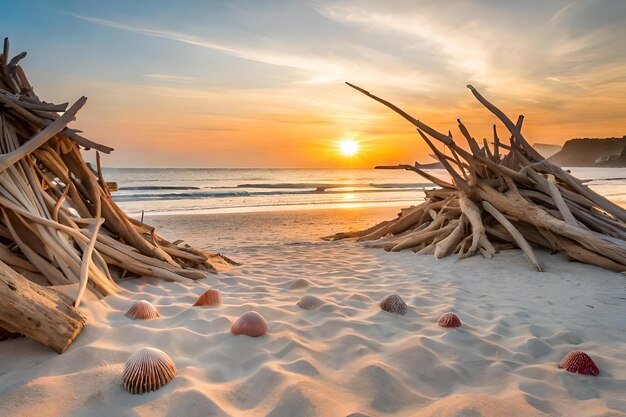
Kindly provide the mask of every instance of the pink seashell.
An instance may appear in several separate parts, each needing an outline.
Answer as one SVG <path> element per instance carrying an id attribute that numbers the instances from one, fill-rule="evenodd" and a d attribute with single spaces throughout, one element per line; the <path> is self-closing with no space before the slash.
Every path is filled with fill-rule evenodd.
<path id="1" fill-rule="evenodd" d="M 442 315 L 438 321 L 438 325 L 445 328 L 454 328 L 461 327 L 461 321 L 458 316 L 454 313 L 449 312 Z"/>
<path id="2" fill-rule="evenodd" d="M 160 317 L 159 313 L 155 306 L 149 302 L 144 300 L 141 300 L 134 303 L 131 307 L 126 313 L 125 316 L 135 320 L 139 319 L 144 320 L 152 319 Z"/>
<path id="3" fill-rule="evenodd" d="M 384 311 L 389 312 L 395 314 L 404 315 L 407 310 L 407 305 L 401 297 L 397 294 L 391 294 L 382 299 L 379 304 L 380 308 Z"/>
<path id="4" fill-rule="evenodd" d="M 164 352 L 160 350 L 148 347 L 144 347 L 134 352 L 129 358 L 126 363 L 122 376 L 123 385 L 126 390 L 132 394 L 141 394 L 159 389 L 162 386 L 166 384 L 174 378 L 176 373 L 176 366 L 170 357 Z"/>
<path id="5" fill-rule="evenodd" d="M 221 304 L 221 295 L 220 290 L 208 289 L 200 296 L 194 304 L 194 306 L 209 306 Z"/>
<path id="6" fill-rule="evenodd" d="M 305 310 L 315 310 L 317 309 L 324 304 L 324 301 L 317 297 L 312 295 L 305 295 L 297 302 L 297 306 Z"/>
<path id="7" fill-rule="evenodd" d="M 566 371 L 579 374 L 596 376 L 600 373 L 599 369 L 589 355 L 580 351 L 572 351 L 565 356 L 558 366 Z"/>
<path id="8" fill-rule="evenodd" d="M 263 336 L 267 330 L 267 324 L 263 317 L 258 312 L 252 311 L 244 314 L 238 319 L 235 322 L 231 327 L 231 333 L 234 335 L 239 335 L 244 334 L 253 337 Z"/>

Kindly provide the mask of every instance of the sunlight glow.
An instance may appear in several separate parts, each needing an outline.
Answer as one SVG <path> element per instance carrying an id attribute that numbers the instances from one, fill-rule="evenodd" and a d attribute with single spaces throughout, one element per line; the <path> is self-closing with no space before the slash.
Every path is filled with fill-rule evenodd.
<path id="1" fill-rule="evenodd" d="M 355 155 L 359 150 L 359 145 L 356 141 L 345 139 L 339 142 L 339 148 L 341 153 L 345 156 L 350 157 Z"/>

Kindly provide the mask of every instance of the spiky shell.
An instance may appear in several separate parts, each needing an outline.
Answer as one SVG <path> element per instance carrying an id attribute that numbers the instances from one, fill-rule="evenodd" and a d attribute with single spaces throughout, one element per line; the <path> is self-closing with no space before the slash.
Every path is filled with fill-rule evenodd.
<path id="1" fill-rule="evenodd" d="M 166 384 L 174 378 L 176 373 L 176 366 L 172 359 L 164 352 L 155 348 L 145 347 L 133 352 L 126 363 L 122 376 L 123 385 L 126 390 L 132 394 L 141 394 L 156 390 Z"/>
<path id="2" fill-rule="evenodd" d="M 221 294 L 219 290 L 209 289 L 199 296 L 197 300 L 194 304 L 194 306 L 210 306 L 217 305 L 221 303 Z"/>
<path id="3" fill-rule="evenodd" d="M 324 304 L 324 301 L 317 297 L 312 295 L 305 295 L 297 302 L 297 306 L 305 310 L 315 310 L 317 309 Z"/>
<path id="4" fill-rule="evenodd" d="M 587 375 L 597 376 L 600 371 L 590 356 L 583 352 L 579 351 L 572 351 L 565 356 L 558 366 L 563 369 L 569 372 Z"/>
<path id="5" fill-rule="evenodd" d="M 160 314 L 154 305 L 149 302 L 144 300 L 141 300 L 134 303 L 126 313 L 125 316 L 135 320 L 139 319 L 144 320 L 152 319 L 160 317 Z"/>
<path id="6" fill-rule="evenodd" d="M 381 310 L 391 313 L 395 314 L 404 315 L 407 310 L 407 305 L 401 297 L 397 294 L 391 294 L 382 299 L 379 304 Z"/>
<path id="7" fill-rule="evenodd" d="M 264 318 L 259 313 L 252 311 L 244 314 L 236 320 L 231 327 L 231 333 L 234 335 L 246 335 L 254 337 L 258 337 L 264 335 L 267 330 L 267 324 Z"/>
<path id="8" fill-rule="evenodd" d="M 449 312 L 444 314 L 440 317 L 438 321 L 438 325 L 445 328 L 454 328 L 461 327 L 461 321 L 459 317 L 454 313 Z"/>

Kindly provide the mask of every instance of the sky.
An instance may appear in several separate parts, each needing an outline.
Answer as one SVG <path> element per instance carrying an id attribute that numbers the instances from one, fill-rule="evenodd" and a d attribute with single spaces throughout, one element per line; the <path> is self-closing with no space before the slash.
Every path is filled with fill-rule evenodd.
<path id="1" fill-rule="evenodd" d="M 73 126 L 92 139 L 116 148 L 102 160 L 107 167 L 370 167 L 381 164 L 432 162 L 427 149 L 411 125 L 379 104 L 344 85 L 349 81 L 396 103 L 427 124 L 460 138 L 455 120 L 460 117 L 476 138 L 490 137 L 494 117 L 479 105 L 465 86 L 471 83 L 512 118 L 525 114 L 524 132 L 531 143 L 560 143 L 572 137 L 606 137 L 626 135 L 626 0 L 537 0 L 515 1 L 489 0 L 450 0 L 443 2 L 415 0 L 356 0 L 140 1 L 130 0 L 0 1 L 0 36 L 9 36 L 13 53 L 28 51 L 23 67 L 40 98 L 50 102 L 73 102 L 83 94 L 89 98 Z M 338 144 L 343 138 L 359 142 L 361 151 L 349 158 L 338 153 Z"/>

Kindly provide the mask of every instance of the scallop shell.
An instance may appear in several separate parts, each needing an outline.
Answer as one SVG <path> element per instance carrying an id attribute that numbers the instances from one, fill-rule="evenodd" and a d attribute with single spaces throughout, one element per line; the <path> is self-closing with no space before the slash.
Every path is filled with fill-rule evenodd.
<path id="1" fill-rule="evenodd" d="M 558 366 L 566 371 L 579 374 L 596 376 L 600 373 L 599 369 L 589 355 L 580 351 L 572 351 L 565 356 Z"/>
<path id="2" fill-rule="evenodd" d="M 221 294 L 219 290 L 209 289 L 199 296 L 197 300 L 194 304 L 194 306 L 209 306 L 221 304 Z"/>
<path id="3" fill-rule="evenodd" d="M 438 321 L 438 325 L 445 328 L 454 328 L 461 327 L 461 321 L 459 317 L 454 313 L 449 312 L 444 314 L 440 317 Z"/>
<path id="4" fill-rule="evenodd" d="M 381 310 L 391 313 L 395 314 L 404 315 L 407 310 L 407 305 L 401 297 L 397 294 L 391 294 L 382 299 L 379 304 Z"/>
<path id="5" fill-rule="evenodd" d="M 156 390 L 166 384 L 174 378 L 176 373 L 176 367 L 172 359 L 164 352 L 155 348 L 145 347 L 134 352 L 129 358 L 126 363 L 122 376 L 123 385 L 126 390 L 132 394 L 141 394 Z"/>
<path id="6" fill-rule="evenodd" d="M 254 337 L 258 337 L 264 335 L 267 330 L 267 324 L 264 318 L 259 313 L 252 311 L 244 314 L 239 318 L 235 322 L 231 327 L 231 333 L 234 335 L 240 335 L 242 334 Z"/>
<path id="7" fill-rule="evenodd" d="M 305 310 L 315 310 L 317 309 L 324 304 L 324 301 L 317 297 L 312 295 L 305 295 L 297 302 L 297 306 Z"/>
<path id="8" fill-rule="evenodd" d="M 144 320 L 152 319 L 160 317 L 160 314 L 154 305 L 149 302 L 144 300 L 141 300 L 134 303 L 131 307 L 126 313 L 125 316 L 135 320 L 139 319 Z"/>

